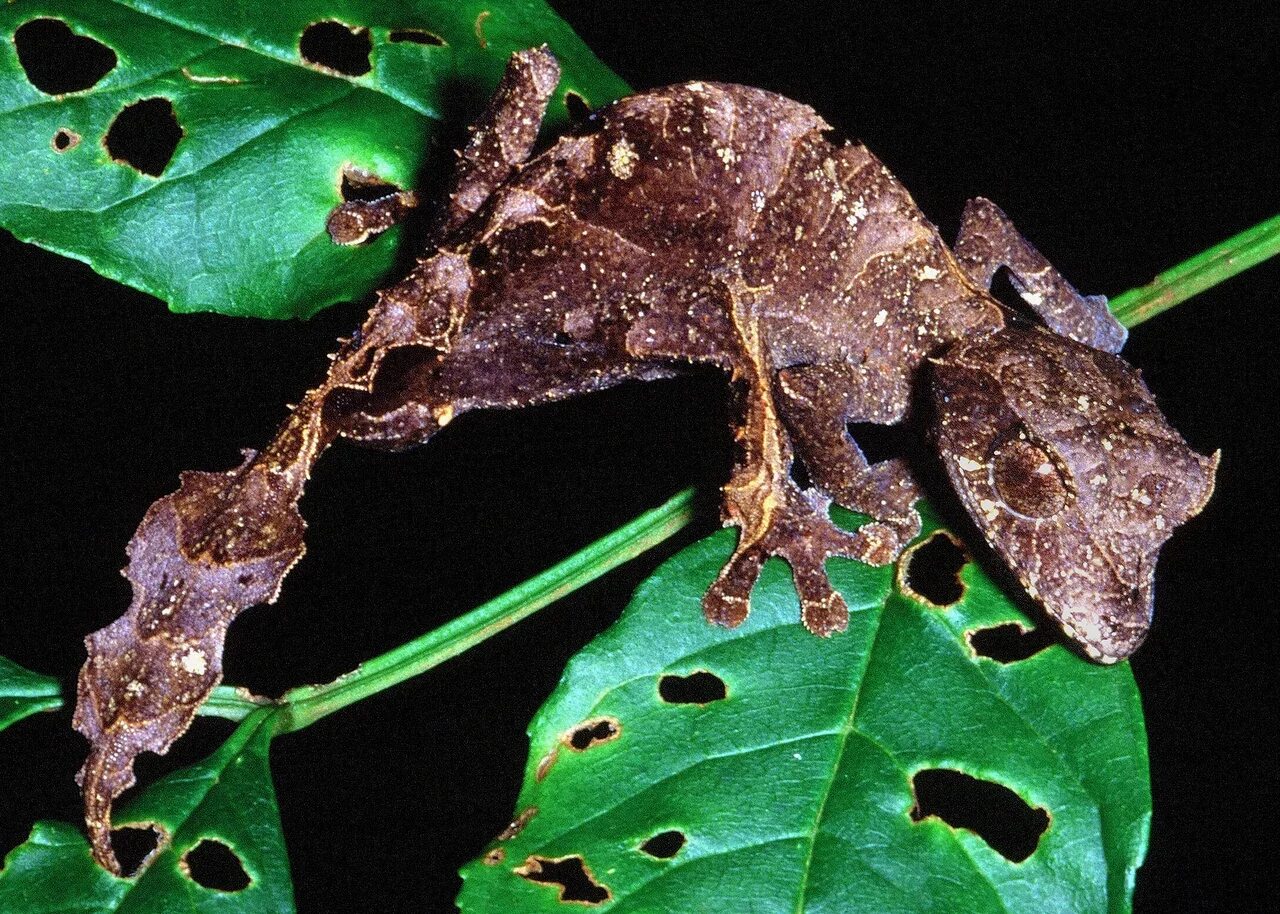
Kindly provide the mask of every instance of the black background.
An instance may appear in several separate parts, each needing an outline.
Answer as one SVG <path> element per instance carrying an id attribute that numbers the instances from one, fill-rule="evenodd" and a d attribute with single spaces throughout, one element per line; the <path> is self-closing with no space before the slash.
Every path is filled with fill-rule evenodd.
<path id="1" fill-rule="evenodd" d="M 937 4 L 925 10 L 901 3 L 580 3 L 554 3 L 604 61 L 637 88 L 696 78 L 757 84 L 809 102 L 844 134 L 862 139 L 891 167 L 949 239 L 968 196 L 990 196 L 1080 289 L 1114 294 L 1280 210 L 1280 92 L 1275 5 L 1268 0 L 1179 8 L 1156 2 L 1103 11 L 1070 5 Z M 364 305 L 338 306 L 305 325 L 168 314 L 160 303 L 5 235 L 0 241 L 5 352 L 3 602 L 0 654 L 71 683 L 83 656 L 80 639 L 127 607 L 122 549 L 150 501 L 174 489 L 181 468 L 221 469 L 236 463 L 238 447 L 264 443 L 290 403 L 322 374 L 333 338 L 356 324 Z M 392 457 L 339 445 L 320 465 L 305 500 L 310 550 L 275 607 L 251 611 L 231 629 L 226 678 L 270 695 L 296 683 L 326 680 L 496 595 L 691 483 L 712 494 L 727 473 L 730 450 L 722 390 L 712 377 L 631 387 L 556 407 L 465 417 L 423 450 Z M 1275 729 L 1274 325 L 1280 270 L 1272 263 L 1231 281 L 1136 330 L 1126 351 L 1194 448 L 1224 450 L 1217 496 L 1167 547 L 1159 568 L 1155 628 L 1133 663 L 1147 712 L 1155 809 L 1150 854 L 1138 877 L 1137 910 L 1263 910 L 1275 893 L 1268 846 L 1277 754 L 1263 742 Z M 660 560 L 717 525 L 711 497 L 696 528 L 442 668 L 275 743 L 273 763 L 300 910 L 450 910 L 458 869 L 509 821 L 526 752 L 524 725 L 555 684 L 565 660 L 616 617 L 633 588 Z M 0 852 L 20 843 L 34 818 L 78 818 L 73 779 L 85 745 L 60 713 L 22 722 L 0 741 Z M 143 783 L 210 753 L 231 728 L 202 719 L 165 759 L 146 755 L 137 766 Z"/>

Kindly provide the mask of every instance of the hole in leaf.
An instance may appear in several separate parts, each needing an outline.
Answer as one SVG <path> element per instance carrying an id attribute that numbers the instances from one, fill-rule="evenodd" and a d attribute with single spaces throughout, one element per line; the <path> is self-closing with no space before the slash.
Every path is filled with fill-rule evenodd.
<path id="1" fill-rule="evenodd" d="M 1050 824 L 1050 816 L 1045 809 L 1031 806 L 1013 791 L 1001 784 L 976 778 L 959 771 L 948 769 L 926 769 L 916 773 L 911 780 L 915 803 L 908 815 L 915 822 L 934 816 L 954 828 L 962 828 L 973 832 L 1004 857 L 1015 863 L 1025 861 L 1036 849 L 1040 839 Z"/>
<path id="2" fill-rule="evenodd" d="M 426 30 L 416 29 L 398 29 L 390 32 L 389 40 L 394 43 L 406 42 L 432 46 L 443 46 L 447 43 L 439 36 Z"/>
<path id="3" fill-rule="evenodd" d="M 113 830 L 111 834 L 111 845 L 120 864 L 122 874 L 126 877 L 133 877 L 148 863 L 158 850 L 164 837 L 164 831 L 155 823 L 137 823 L 122 826 Z"/>
<path id="4" fill-rule="evenodd" d="M 348 163 L 341 168 L 340 193 L 344 202 L 359 201 L 375 201 L 399 192 L 402 188 L 385 180 L 373 173 Z"/>
<path id="5" fill-rule="evenodd" d="M 38 17 L 23 24 L 15 32 L 13 38 L 19 61 L 29 81 L 40 91 L 53 95 L 88 90 L 108 74 L 117 65 L 117 56 L 111 48 L 96 39 L 75 34 L 64 20 Z"/>
<path id="6" fill-rule="evenodd" d="M 1001 625 L 970 631 L 966 636 L 971 648 L 976 655 L 1006 664 L 1028 659 L 1056 642 L 1052 633 L 1040 627 L 1028 629 L 1017 623 L 1007 623 Z"/>
<path id="7" fill-rule="evenodd" d="M 571 122 L 575 124 L 584 123 L 591 115 L 591 109 L 583 96 L 572 90 L 568 90 L 564 96 L 564 102 Z"/>
<path id="8" fill-rule="evenodd" d="M 665 675 L 660 678 L 658 688 L 661 699 L 666 702 L 676 704 L 694 704 L 703 705 L 727 698 L 727 690 L 725 682 L 719 677 L 709 671 L 699 670 L 685 676 Z"/>
<path id="9" fill-rule="evenodd" d="M 968 560 L 967 554 L 956 540 L 948 533 L 940 531 L 935 533 L 927 540 L 904 553 L 899 572 L 899 585 L 908 595 L 940 608 L 949 606 L 960 600 L 964 592 L 964 586 L 957 575 Z"/>
<path id="10" fill-rule="evenodd" d="M 403 192 L 398 186 L 365 169 L 346 162 L 342 167 L 339 178 L 339 189 L 343 202 L 334 207 L 326 222 L 327 231 L 335 243 L 345 245 L 362 244 L 378 236 L 403 220 L 418 203 L 416 194 Z"/>
<path id="11" fill-rule="evenodd" d="M 153 177 L 159 177 L 170 161 L 183 134 L 170 101 L 162 97 L 154 97 L 141 100 L 125 107 L 113 120 L 102 143 L 112 159 Z"/>
<path id="12" fill-rule="evenodd" d="M 180 865 L 188 877 L 202 887 L 228 893 L 241 891 L 248 887 L 251 881 L 236 853 L 222 841 L 203 839 L 184 855 Z"/>
<path id="13" fill-rule="evenodd" d="M 349 76 L 360 76 L 370 72 L 371 66 L 369 58 L 372 50 L 372 42 L 368 29 L 361 27 L 352 27 L 334 20 L 326 20 L 309 24 L 302 33 L 299 43 L 299 53 L 306 62 L 330 71 Z"/>
<path id="14" fill-rule="evenodd" d="M 597 745 L 617 739 L 621 732 L 620 724 L 613 718 L 604 717 L 587 720 L 580 724 L 563 737 L 562 741 L 572 749 L 580 752 Z"/>
<path id="15" fill-rule="evenodd" d="M 908 452 L 910 448 L 909 431 L 904 424 L 890 425 L 863 422 L 855 423 L 846 423 L 846 429 L 869 464 L 874 464 L 890 458 L 900 456 Z"/>
<path id="16" fill-rule="evenodd" d="M 685 834 L 677 830 L 669 830 L 655 834 L 639 846 L 642 852 L 659 859 L 671 859 L 681 850 L 686 842 Z"/>
<path id="17" fill-rule="evenodd" d="M 559 899 L 564 902 L 580 902 L 592 905 L 600 904 L 611 898 L 608 888 L 595 881 L 579 855 L 556 859 L 551 859 L 535 856 L 528 857 L 527 862 L 513 871 L 518 875 L 533 882 L 559 885 Z"/>
<path id="18" fill-rule="evenodd" d="M 66 128 L 62 128 L 55 132 L 51 142 L 52 147 L 55 152 L 61 153 L 74 148 L 81 142 L 81 136 L 77 133 Z"/>

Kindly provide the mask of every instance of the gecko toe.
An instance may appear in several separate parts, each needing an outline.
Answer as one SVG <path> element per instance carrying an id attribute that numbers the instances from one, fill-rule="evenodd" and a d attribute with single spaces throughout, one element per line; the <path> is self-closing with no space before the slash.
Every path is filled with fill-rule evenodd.
<path id="1" fill-rule="evenodd" d="M 746 620 L 749 613 L 750 594 L 767 554 L 756 546 L 738 550 L 726 564 L 703 598 L 703 612 L 708 621 L 730 628 L 736 627 Z"/>
<path id="2" fill-rule="evenodd" d="M 914 537 L 914 532 L 907 534 L 896 525 L 875 521 L 863 525 L 853 534 L 848 552 L 842 553 L 866 564 L 879 567 L 892 563 L 901 553 L 906 543 Z M 918 531 L 919 524 L 918 517 L 915 525 Z"/>
<path id="3" fill-rule="evenodd" d="M 804 625 L 813 634 L 826 637 L 848 629 L 849 611 L 844 598 L 831 587 L 824 569 L 820 566 L 802 567 L 792 564 L 793 579 L 801 605 L 801 617 Z"/>

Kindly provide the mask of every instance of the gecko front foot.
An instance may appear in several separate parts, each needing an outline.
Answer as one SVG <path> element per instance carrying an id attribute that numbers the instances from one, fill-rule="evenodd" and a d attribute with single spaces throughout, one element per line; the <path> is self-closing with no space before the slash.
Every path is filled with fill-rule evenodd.
<path id="1" fill-rule="evenodd" d="M 750 594 L 765 561 L 771 556 L 782 557 L 790 565 L 801 608 L 801 618 L 807 629 L 816 635 L 827 636 L 847 629 L 849 612 L 844 599 L 832 587 L 825 571 L 825 560 L 831 556 L 860 558 L 867 550 L 866 535 L 841 530 L 827 516 L 829 501 L 813 493 L 802 492 L 789 480 L 774 488 L 764 500 L 755 522 L 743 523 L 732 509 L 728 511 L 730 522 L 743 527 L 737 548 L 703 599 L 704 614 L 709 621 L 729 627 L 740 625 L 749 613 Z"/>

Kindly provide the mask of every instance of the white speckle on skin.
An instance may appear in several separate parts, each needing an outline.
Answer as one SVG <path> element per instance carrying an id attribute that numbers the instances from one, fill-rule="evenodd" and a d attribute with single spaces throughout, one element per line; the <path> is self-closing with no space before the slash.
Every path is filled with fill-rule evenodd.
<path id="1" fill-rule="evenodd" d="M 1129 494 L 1130 499 L 1136 501 L 1145 506 L 1149 506 L 1153 503 L 1150 495 L 1141 489 L 1135 488 Z"/>
<path id="2" fill-rule="evenodd" d="M 967 472 L 976 472 L 981 470 L 983 466 L 979 462 L 967 457 L 962 456 L 957 458 L 957 463 L 961 469 Z"/>
<path id="3" fill-rule="evenodd" d="M 752 209 L 756 212 L 761 212 L 764 208 L 766 200 L 764 192 L 760 190 L 755 190 L 751 192 L 751 203 Z"/>
<path id="4" fill-rule="evenodd" d="M 1026 303 L 1034 308 L 1039 307 L 1043 302 L 1043 296 L 1037 292 L 1024 291 L 1020 293 L 1020 296 Z"/>
<path id="5" fill-rule="evenodd" d="M 735 164 L 739 158 L 736 152 L 731 147 L 716 147 L 716 153 L 726 166 L 731 166 Z"/>
<path id="6" fill-rule="evenodd" d="M 630 178 L 634 174 L 635 165 L 639 158 L 634 148 L 625 138 L 621 138 L 612 145 L 607 155 L 608 163 L 611 173 L 617 178 L 623 180 Z"/>
<path id="7" fill-rule="evenodd" d="M 936 268 L 930 265 L 924 265 L 916 274 L 916 279 L 923 281 L 930 281 L 935 280 L 939 277 L 940 273 Z"/>
<path id="8" fill-rule="evenodd" d="M 207 669 L 207 661 L 205 655 L 197 650 L 191 649 L 181 657 L 180 664 L 185 671 L 191 674 L 199 676 L 204 674 Z"/>
<path id="9" fill-rule="evenodd" d="M 884 325 L 888 316 L 887 310 L 881 309 L 876 315 L 873 322 L 876 327 L 880 327 Z"/>

